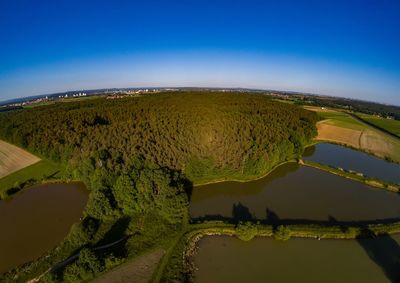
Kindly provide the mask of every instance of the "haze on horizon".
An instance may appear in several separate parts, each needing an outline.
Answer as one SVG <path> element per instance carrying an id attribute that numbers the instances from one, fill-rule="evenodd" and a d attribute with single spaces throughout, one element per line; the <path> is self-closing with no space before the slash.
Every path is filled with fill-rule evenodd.
<path id="1" fill-rule="evenodd" d="M 400 16 L 400 3 L 396 1 L 298 1 L 77 1 L 17 1 L 5 0 L 0 2 L 0 34 L 2 41 L 0 48 L 0 100 L 78 89 L 112 88 L 154 86 L 240 87 L 285 90 L 332 95 L 400 105 Z"/>

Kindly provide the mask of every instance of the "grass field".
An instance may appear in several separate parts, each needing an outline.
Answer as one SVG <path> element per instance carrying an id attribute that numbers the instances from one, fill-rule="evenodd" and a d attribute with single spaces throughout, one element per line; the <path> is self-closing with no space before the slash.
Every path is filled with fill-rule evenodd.
<path id="1" fill-rule="evenodd" d="M 317 112 L 322 120 L 317 123 L 318 133 L 317 140 L 334 142 L 342 144 L 371 153 L 382 158 L 389 158 L 397 162 L 400 162 L 400 140 L 376 129 L 360 121 L 346 113 L 331 109 L 324 109 L 320 107 L 305 107 L 306 109 Z"/>
<path id="2" fill-rule="evenodd" d="M 3 199 L 8 196 L 7 191 L 16 186 L 20 186 L 27 182 L 32 181 L 39 181 L 51 177 L 55 177 L 60 170 L 60 166 L 53 162 L 46 160 L 41 160 L 36 163 L 0 179 L 0 198 Z"/>
<path id="3" fill-rule="evenodd" d="M 23 108 L 28 109 L 34 108 L 37 107 L 51 105 L 56 103 L 53 101 L 45 101 L 47 102 L 36 103 L 23 106 Z"/>
<path id="4" fill-rule="evenodd" d="M 10 174 L 40 161 L 40 158 L 18 147 L 8 143 L 0 140 L 0 178 L 4 177 Z"/>
<path id="5" fill-rule="evenodd" d="M 355 113 L 357 116 L 366 121 L 395 135 L 399 137 L 400 137 L 400 121 L 388 119 L 372 115 L 370 115 L 362 113 Z"/>

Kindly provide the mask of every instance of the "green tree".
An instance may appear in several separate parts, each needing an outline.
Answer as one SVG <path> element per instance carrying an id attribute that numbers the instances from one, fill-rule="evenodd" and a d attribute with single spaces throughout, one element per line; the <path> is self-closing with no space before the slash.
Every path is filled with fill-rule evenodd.
<path id="1" fill-rule="evenodd" d="M 258 233 L 258 229 L 257 225 L 250 222 L 240 222 L 237 226 L 235 230 L 235 232 L 238 238 L 244 241 L 249 241 L 255 237 Z"/>

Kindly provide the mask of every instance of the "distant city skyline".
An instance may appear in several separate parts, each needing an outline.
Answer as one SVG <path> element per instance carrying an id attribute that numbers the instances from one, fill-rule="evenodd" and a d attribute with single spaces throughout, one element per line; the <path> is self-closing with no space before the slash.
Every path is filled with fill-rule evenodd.
<path id="1" fill-rule="evenodd" d="M 6 1 L 0 1 L 0 35 L 4 43 L 0 45 L 0 101 L 21 97 L 74 90 L 134 87 L 237 87 L 302 92 L 352 98 L 389 104 L 400 105 L 400 16 L 400 3 L 396 1 L 163 1 L 73 1 Z"/>

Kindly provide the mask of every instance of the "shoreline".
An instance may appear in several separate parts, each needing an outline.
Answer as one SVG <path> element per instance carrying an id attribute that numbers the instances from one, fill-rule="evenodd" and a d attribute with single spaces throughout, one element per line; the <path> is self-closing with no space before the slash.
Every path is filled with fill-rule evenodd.
<path id="1" fill-rule="evenodd" d="M 0 201 L 5 201 L 10 200 L 19 194 L 36 186 L 51 184 L 65 184 L 78 183 L 82 183 L 87 191 L 90 192 L 81 180 L 74 180 L 54 179 L 46 179 L 44 180 L 38 180 L 25 186 L 18 190 L 10 194 L 3 198 L 1 194 L 0 195 Z M 12 189 L 11 187 L 9 190 Z"/>
<path id="2" fill-rule="evenodd" d="M 166 275 L 168 274 L 168 269 L 175 268 L 185 278 L 191 278 L 196 267 L 194 266 L 193 259 L 198 248 L 197 244 L 203 237 L 210 236 L 221 236 L 238 237 L 236 225 L 217 222 L 208 222 L 210 223 L 192 224 L 187 231 L 183 232 L 175 245 L 164 266 L 157 270 L 154 282 L 158 282 L 169 279 Z M 400 234 L 400 222 L 396 222 L 389 224 L 378 224 L 342 226 L 337 224 L 332 224 L 331 226 L 315 225 L 306 225 L 296 224 L 283 226 L 288 228 L 289 234 L 289 238 L 300 238 L 314 240 L 353 240 L 361 238 L 373 238 L 396 234 Z M 266 237 L 275 238 L 275 234 L 278 226 L 257 224 L 257 232 L 254 238 L 261 237 Z M 274 239 L 277 241 L 286 241 L 282 239 Z"/>
<path id="3" fill-rule="evenodd" d="M 278 164 L 274 166 L 264 174 L 260 176 L 255 176 L 251 177 L 248 179 L 238 179 L 226 177 L 225 179 L 217 179 L 212 181 L 208 181 L 204 183 L 193 183 L 193 187 L 199 187 L 207 185 L 220 183 L 227 182 L 231 182 L 244 183 L 259 180 L 266 177 L 270 174 L 276 169 L 281 166 L 288 163 L 298 163 L 298 159 L 291 159 L 286 161 L 278 163 Z"/>
<path id="4" fill-rule="evenodd" d="M 390 192 L 399 193 L 400 191 L 400 185 L 393 183 L 386 182 L 382 180 L 365 176 L 361 173 L 353 171 L 350 171 L 333 167 L 315 162 L 301 159 L 299 162 L 300 165 L 305 166 L 323 171 L 332 174 L 364 184 L 375 188 L 382 189 L 386 190 Z"/>

